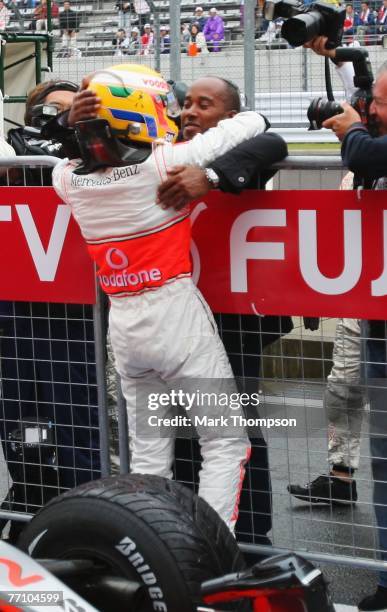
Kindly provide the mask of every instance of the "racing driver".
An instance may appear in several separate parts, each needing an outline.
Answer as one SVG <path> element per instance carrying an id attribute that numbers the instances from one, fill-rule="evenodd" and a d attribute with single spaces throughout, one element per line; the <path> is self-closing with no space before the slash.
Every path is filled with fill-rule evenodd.
<path id="1" fill-rule="evenodd" d="M 81 121 L 75 125 L 83 159 L 63 160 L 53 171 L 53 184 L 60 197 L 69 205 L 95 262 L 101 287 L 109 296 L 111 305 L 109 320 L 112 343 L 127 405 L 131 456 L 131 471 L 172 478 L 175 429 L 163 432 L 144 429 L 144 417 L 151 405 L 143 403 L 142 388 L 149 399 L 150 391 L 160 397 L 173 387 L 193 390 L 205 379 L 210 383 L 205 389 L 218 393 L 226 386 L 236 391 L 231 368 L 210 309 L 191 280 L 190 245 L 191 235 L 189 209 L 164 209 L 157 205 L 157 190 L 171 166 L 188 164 L 206 167 L 212 160 L 265 130 L 265 118 L 254 112 L 244 112 L 219 122 L 218 126 L 194 137 L 191 141 L 173 145 L 179 131 L 171 117 L 177 117 L 180 110 L 171 88 L 158 73 L 144 66 L 128 63 L 95 73 L 88 86 L 88 92 L 82 92 L 98 110 L 96 120 Z M 239 497 L 250 447 L 244 428 L 238 428 L 238 435 L 220 427 L 208 427 L 196 424 L 203 459 L 200 475 L 199 494 L 213 507 L 232 531 L 237 518 Z M 157 417 L 171 415 L 171 406 L 161 402 L 157 410 Z M 202 413 L 196 405 L 189 414 Z M 219 96 L 224 89 L 219 82 Z"/>

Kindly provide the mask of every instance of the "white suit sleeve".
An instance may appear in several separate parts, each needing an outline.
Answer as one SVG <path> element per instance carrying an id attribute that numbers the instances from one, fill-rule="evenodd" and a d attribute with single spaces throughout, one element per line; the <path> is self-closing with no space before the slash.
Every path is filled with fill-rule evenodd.
<path id="1" fill-rule="evenodd" d="M 203 134 L 198 134 L 189 142 L 167 147 L 164 148 L 165 160 L 167 167 L 177 164 L 190 165 L 194 165 L 205 167 L 218 157 L 229 151 L 242 142 L 259 134 L 264 132 L 266 127 L 265 121 L 262 116 L 257 113 L 251 111 L 247 111 L 236 115 L 232 118 L 220 121 L 216 127 L 210 129 Z"/>
<path id="2" fill-rule="evenodd" d="M 0 159 L 4 158 L 15 157 L 16 153 L 12 146 L 5 141 L 4 138 L 0 137 Z M 4 175 L 7 171 L 7 167 L 1 167 L 0 165 L 0 175 Z"/>
<path id="3" fill-rule="evenodd" d="M 11 157 L 15 157 L 16 155 L 15 151 L 12 146 L 5 141 L 1 136 L 0 139 L 0 158 Z"/>
<path id="4" fill-rule="evenodd" d="M 342 82 L 345 91 L 345 95 L 346 101 L 350 102 L 351 98 L 353 94 L 357 89 L 354 85 L 354 70 L 352 62 L 343 62 L 340 66 L 336 66 L 336 71 Z"/>

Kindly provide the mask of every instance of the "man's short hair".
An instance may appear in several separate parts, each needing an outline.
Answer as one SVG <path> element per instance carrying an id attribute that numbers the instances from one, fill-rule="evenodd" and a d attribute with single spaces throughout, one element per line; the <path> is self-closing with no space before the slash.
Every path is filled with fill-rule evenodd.
<path id="1" fill-rule="evenodd" d="M 226 110 L 234 110 L 237 112 L 241 112 L 241 99 L 239 87 L 231 81 L 222 77 L 217 76 L 215 77 L 209 77 L 211 78 L 215 78 L 219 80 L 224 84 L 226 93 L 225 98 L 225 104 Z"/>

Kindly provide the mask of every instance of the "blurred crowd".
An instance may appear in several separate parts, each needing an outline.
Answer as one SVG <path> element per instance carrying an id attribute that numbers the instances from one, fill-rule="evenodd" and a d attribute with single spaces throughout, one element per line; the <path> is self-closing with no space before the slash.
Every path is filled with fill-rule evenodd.
<path id="1" fill-rule="evenodd" d="M 220 52 L 235 30 L 243 37 L 244 17 L 244 0 L 239 0 L 239 22 L 236 14 L 238 25 L 226 28 L 228 17 L 220 7 L 210 6 L 205 10 L 200 6 L 196 6 L 191 16 L 183 17 L 181 28 L 181 52 L 193 56 L 215 52 Z M 116 0 L 115 8 L 118 19 L 118 28 L 113 38 L 104 38 L 107 47 L 112 42 L 112 53 L 118 57 L 126 55 L 149 55 L 155 52 L 156 37 L 152 12 L 147 0 Z M 387 32 L 387 0 L 379 0 L 365 1 L 355 0 L 345 5 L 346 13 L 344 25 L 344 44 L 361 45 L 380 43 Z M 47 15 L 47 0 L 0 0 L 0 31 L 5 31 L 19 21 L 18 29 L 44 33 L 48 30 Z M 80 52 L 77 48 L 77 34 L 79 30 L 82 12 L 78 5 L 72 5 L 70 0 L 65 0 L 62 8 L 53 0 L 51 4 L 52 29 L 60 31 L 61 48 L 57 56 L 64 57 L 79 56 Z M 269 23 L 264 17 L 264 0 L 257 0 L 255 22 L 257 39 L 262 42 L 275 45 L 278 40 L 283 43 L 284 48 L 289 45 L 281 38 L 282 17 Z M 160 53 L 167 55 L 170 51 L 170 38 L 168 25 L 160 24 Z M 324 0 L 339 7 L 339 0 Z M 304 0 L 305 5 L 311 4 L 313 0 Z"/>
<path id="2" fill-rule="evenodd" d="M 225 26 L 223 18 L 215 7 L 211 7 L 206 15 L 202 7 L 197 6 L 189 22 L 183 23 L 181 27 L 181 51 L 192 56 L 202 53 L 219 52 L 225 39 Z M 117 0 L 116 6 L 119 16 L 119 28 L 113 41 L 113 45 L 116 56 L 127 55 L 147 55 L 155 52 L 155 33 L 151 23 L 147 22 L 141 25 L 142 19 L 138 19 L 139 26 L 130 27 L 130 15 L 137 13 L 135 7 L 122 0 Z M 160 25 L 160 53 L 165 54 L 170 53 L 170 39 L 168 26 Z M 150 16 L 150 11 L 147 11 L 146 15 Z"/>

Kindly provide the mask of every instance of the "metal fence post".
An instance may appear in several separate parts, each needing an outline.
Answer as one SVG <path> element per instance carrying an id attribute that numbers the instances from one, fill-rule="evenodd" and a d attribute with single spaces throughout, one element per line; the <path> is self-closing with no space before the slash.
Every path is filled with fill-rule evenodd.
<path id="1" fill-rule="evenodd" d="M 151 12 L 153 15 L 153 27 L 155 35 L 154 38 L 155 62 L 155 70 L 159 72 L 161 68 L 160 57 L 160 18 L 159 7 L 151 0 L 147 0 L 151 10 Z"/>
<path id="2" fill-rule="evenodd" d="M 104 323 L 104 314 L 102 294 L 100 289 L 98 289 L 96 303 L 93 308 L 94 335 L 95 347 L 96 379 L 97 383 L 98 413 L 100 448 L 101 477 L 104 477 L 110 474 L 109 432 L 109 422 L 107 406 L 106 362 L 106 331 Z"/>
<path id="3" fill-rule="evenodd" d="M 247 106 L 253 111 L 255 108 L 255 10 L 256 4 L 255 0 L 245 0 L 244 11 L 244 89 Z"/>
<path id="4" fill-rule="evenodd" d="M 176 81 L 181 80 L 181 36 L 180 29 L 181 31 L 180 22 L 180 0 L 171 0 L 170 5 L 170 38 L 171 42 L 170 55 L 170 78 Z"/>
<path id="5" fill-rule="evenodd" d="M 127 474 L 129 471 L 129 448 L 128 425 L 126 401 L 122 393 L 120 376 L 117 374 L 116 378 L 117 398 L 118 427 L 119 441 L 120 474 Z"/>
<path id="6" fill-rule="evenodd" d="M 308 66 L 308 57 L 307 50 L 306 48 L 302 48 L 301 63 L 302 61 L 302 81 L 303 91 L 309 91 Z"/>

